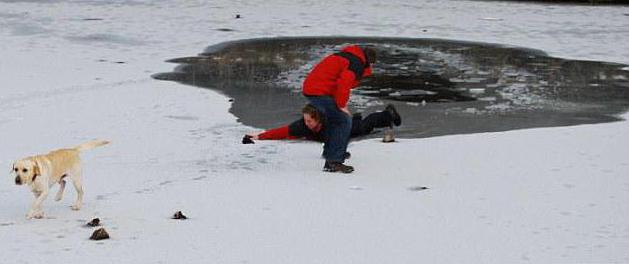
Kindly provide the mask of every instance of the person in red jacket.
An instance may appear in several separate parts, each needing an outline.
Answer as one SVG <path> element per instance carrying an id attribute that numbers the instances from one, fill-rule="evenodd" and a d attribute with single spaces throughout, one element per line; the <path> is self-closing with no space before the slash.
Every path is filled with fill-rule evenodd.
<path id="1" fill-rule="evenodd" d="M 313 105 L 307 104 L 302 110 L 303 118 L 295 121 L 287 125 L 263 131 L 264 132 L 246 134 L 243 140 L 243 144 L 255 143 L 251 140 L 272 140 L 295 139 L 302 139 L 325 142 L 325 128 L 323 124 L 321 115 Z M 361 113 L 353 114 L 352 127 L 350 137 L 357 137 L 370 134 L 374 129 L 401 125 L 401 117 L 393 105 L 389 104 L 384 111 L 376 112 L 369 114 L 363 119 Z"/>
<path id="2" fill-rule="evenodd" d="M 327 56 L 313 68 L 306 78 L 303 84 L 303 94 L 325 119 L 322 125 L 326 126 L 323 156 L 326 160 L 323 171 L 349 173 L 353 172 L 354 168 L 344 164 L 352 126 L 352 115 L 347 106 L 351 89 L 357 87 L 361 79 L 371 75 L 372 71 L 371 65 L 375 62 L 376 53 L 373 48 L 351 45 L 344 48 L 339 52 Z"/>

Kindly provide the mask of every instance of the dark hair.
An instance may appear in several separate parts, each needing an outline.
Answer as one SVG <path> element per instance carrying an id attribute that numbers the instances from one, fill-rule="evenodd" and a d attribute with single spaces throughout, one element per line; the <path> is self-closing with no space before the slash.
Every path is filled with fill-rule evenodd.
<path id="1" fill-rule="evenodd" d="M 320 122 L 321 122 L 321 115 L 319 111 L 311 104 L 307 104 L 303 107 L 302 112 L 302 114 L 307 114 L 311 116 L 315 121 Z"/>
<path id="2" fill-rule="evenodd" d="M 368 63 L 371 64 L 375 62 L 376 60 L 376 51 L 374 48 L 370 47 L 364 47 L 363 50 L 363 52 Z"/>

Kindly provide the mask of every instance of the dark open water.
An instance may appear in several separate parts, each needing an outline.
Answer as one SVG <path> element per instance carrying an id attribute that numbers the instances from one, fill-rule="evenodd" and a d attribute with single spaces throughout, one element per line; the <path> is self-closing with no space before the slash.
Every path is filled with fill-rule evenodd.
<path id="1" fill-rule="evenodd" d="M 228 42 L 208 47 L 199 55 L 168 60 L 177 64 L 173 72 L 155 74 L 153 78 L 173 81 L 219 91 L 234 100 L 230 111 L 244 124 L 261 128 L 275 127 L 299 118 L 299 112 L 306 100 L 300 94 L 301 82 L 314 64 L 326 55 L 336 51 L 346 44 L 364 44 L 374 46 L 378 51 L 378 60 L 374 69 L 374 76 L 363 81 L 362 86 L 353 92 L 350 106 L 354 112 L 369 112 L 381 110 L 386 103 L 394 103 L 403 117 L 403 125 L 396 131 L 397 137 L 425 137 L 454 134 L 502 131 L 538 127 L 564 126 L 619 121 L 618 115 L 629 109 L 629 66 L 615 63 L 568 60 L 550 57 L 543 51 L 491 44 L 433 39 L 383 38 L 369 37 L 305 37 L 256 39 Z"/>

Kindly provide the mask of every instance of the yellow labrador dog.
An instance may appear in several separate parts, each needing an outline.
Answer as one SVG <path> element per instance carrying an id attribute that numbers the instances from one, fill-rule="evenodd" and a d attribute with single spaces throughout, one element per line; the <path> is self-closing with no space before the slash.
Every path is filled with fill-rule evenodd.
<path id="1" fill-rule="evenodd" d="M 77 197 L 76 201 L 72 207 L 73 210 L 80 210 L 83 198 L 83 192 L 81 180 L 81 167 L 79 155 L 81 151 L 92 149 L 109 143 L 108 141 L 100 140 L 89 141 L 73 148 L 56 150 L 44 155 L 40 155 L 24 158 L 17 161 L 13 164 L 12 173 L 16 174 L 15 181 L 17 185 L 26 185 L 30 186 L 32 191 L 35 196 L 35 200 L 30 210 L 27 215 L 27 219 L 38 218 L 43 218 L 42 202 L 47 198 L 50 187 L 55 183 L 59 183 L 60 187 L 55 199 L 57 201 L 62 199 L 65 186 L 65 178 L 68 177 L 72 182 L 77 192 Z"/>

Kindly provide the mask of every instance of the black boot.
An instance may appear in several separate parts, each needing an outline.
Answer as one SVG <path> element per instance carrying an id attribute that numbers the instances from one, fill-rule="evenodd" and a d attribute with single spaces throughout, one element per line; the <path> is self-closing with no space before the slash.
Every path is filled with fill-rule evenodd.
<path id="1" fill-rule="evenodd" d="M 344 165 L 343 163 L 330 161 L 326 161 L 323 170 L 326 172 L 335 172 L 350 173 L 354 171 L 354 169 L 352 166 Z"/>
<path id="2" fill-rule="evenodd" d="M 392 104 L 388 104 L 385 109 L 390 115 L 392 119 L 392 121 L 395 125 L 396 126 L 400 126 L 401 124 L 401 117 L 394 106 Z"/>

